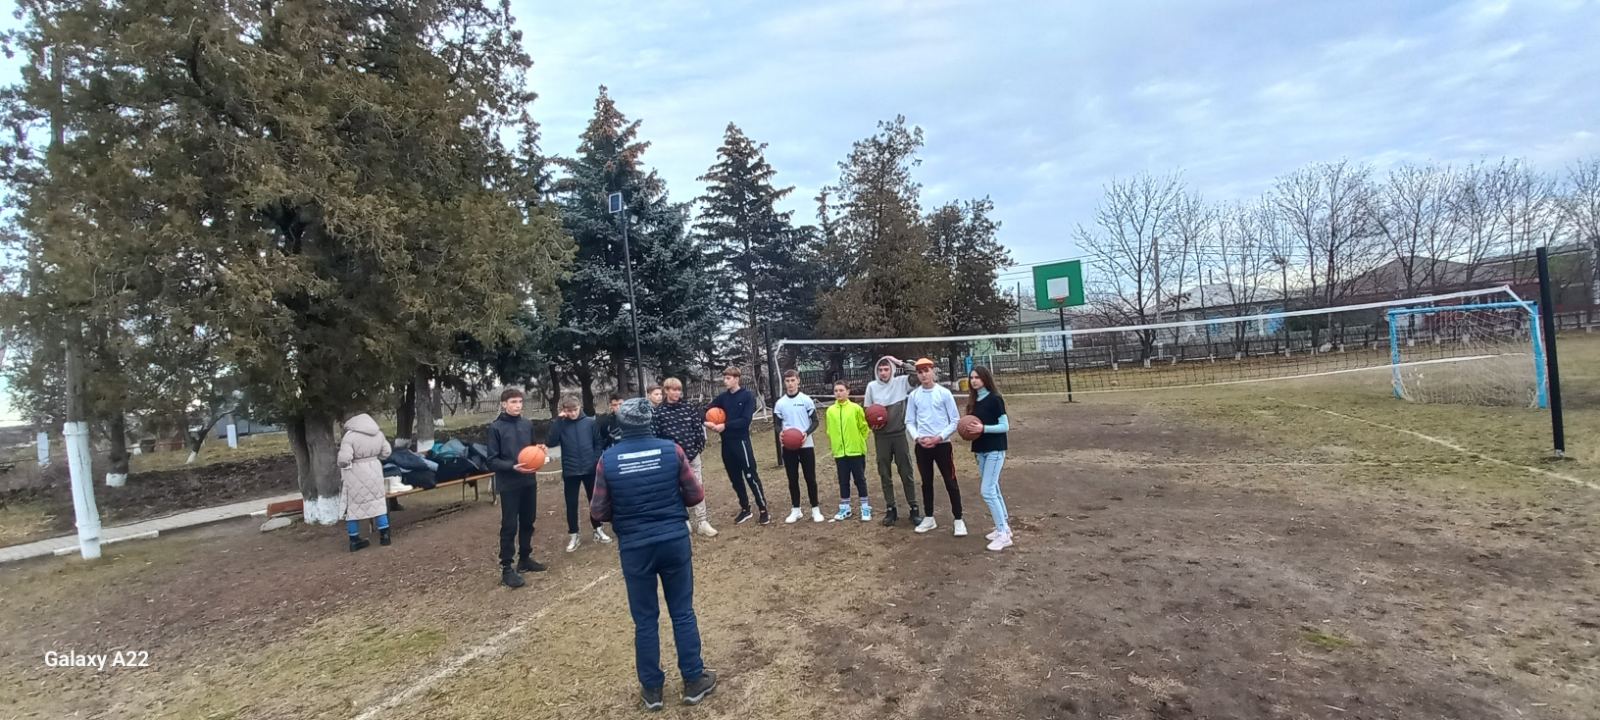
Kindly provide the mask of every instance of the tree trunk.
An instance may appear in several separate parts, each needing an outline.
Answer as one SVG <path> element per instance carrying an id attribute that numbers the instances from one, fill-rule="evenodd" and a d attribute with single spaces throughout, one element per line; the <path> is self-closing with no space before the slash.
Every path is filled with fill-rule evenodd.
<path id="1" fill-rule="evenodd" d="M 126 416 L 119 411 L 114 414 L 109 427 L 110 443 L 109 466 L 106 477 L 106 486 L 111 487 L 120 487 L 125 485 L 129 472 L 130 455 L 127 448 L 126 425 Z"/>
<path id="2" fill-rule="evenodd" d="M 409 447 L 414 433 L 415 407 L 414 383 L 408 382 L 397 388 L 401 400 L 396 412 L 396 444 L 400 447 Z"/>
<path id="3" fill-rule="evenodd" d="M 304 501 L 303 518 L 309 524 L 331 525 L 343 520 L 342 483 L 337 467 L 338 440 L 335 433 L 335 422 L 329 414 L 307 411 L 291 417 L 287 424 L 287 433 L 296 462 L 298 483 Z"/>
<path id="4" fill-rule="evenodd" d="M 434 399 L 430 384 L 432 371 L 427 366 L 419 365 L 416 370 L 413 382 L 413 400 L 415 427 L 415 451 L 420 454 L 427 453 L 433 446 L 435 434 L 434 417 Z"/>
<path id="5" fill-rule="evenodd" d="M 580 384 L 582 405 L 585 414 L 591 417 L 595 416 L 595 411 L 592 372 L 588 366 L 580 363 L 576 368 L 575 373 Z"/>
<path id="6" fill-rule="evenodd" d="M 560 375 L 558 367 L 553 362 L 549 367 L 549 382 L 548 405 L 550 413 L 550 417 L 554 418 L 558 416 L 559 404 L 561 397 L 561 392 Z"/>

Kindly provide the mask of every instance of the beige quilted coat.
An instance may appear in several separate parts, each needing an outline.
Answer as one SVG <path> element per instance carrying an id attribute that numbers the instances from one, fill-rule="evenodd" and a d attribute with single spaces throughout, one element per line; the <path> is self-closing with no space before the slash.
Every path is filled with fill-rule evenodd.
<path id="1" fill-rule="evenodd" d="M 387 512 L 386 489 L 382 464 L 391 454 L 391 447 L 373 418 L 363 413 L 350 418 L 346 423 L 337 458 L 343 484 L 344 514 L 346 520 L 359 520 L 377 517 Z"/>

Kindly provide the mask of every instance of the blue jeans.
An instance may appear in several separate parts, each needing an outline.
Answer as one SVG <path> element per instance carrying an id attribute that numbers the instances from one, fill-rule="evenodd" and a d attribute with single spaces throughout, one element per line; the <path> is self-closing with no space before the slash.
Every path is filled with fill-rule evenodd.
<path id="1" fill-rule="evenodd" d="M 1006 506 L 1000 491 L 999 481 L 1005 458 L 1005 451 L 996 451 L 975 454 L 981 477 L 981 496 L 988 506 L 997 530 L 1008 534 L 1010 531 Z"/>
<path id="2" fill-rule="evenodd" d="M 680 673 L 686 684 L 697 681 L 704 672 L 697 621 L 693 606 L 693 580 L 690 539 L 686 536 L 680 539 L 639 547 L 623 548 L 620 552 L 622 570 L 626 586 L 630 611 L 635 624 L 635 642 L 637 673 L 642 688 L 662 688 L 666 677 L 660 667 L 659 608 L 657 593 L 658 578 L 671 617 Z"/>

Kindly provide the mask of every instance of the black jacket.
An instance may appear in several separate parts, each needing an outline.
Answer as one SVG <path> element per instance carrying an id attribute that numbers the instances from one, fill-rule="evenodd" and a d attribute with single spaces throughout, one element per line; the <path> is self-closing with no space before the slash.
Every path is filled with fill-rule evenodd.
<path id="1" fill-rule="evenodd" d="M 514 469 L 519 451 L 533 444 L 533 427 L 530 421 L 521 417 L 512 417 L 503 413 L 487 427 L 488 464 L 496 477 L 496 488 L 500 491 L 524 489 L 534 483 L 534 475 L 521 473 Z"/>

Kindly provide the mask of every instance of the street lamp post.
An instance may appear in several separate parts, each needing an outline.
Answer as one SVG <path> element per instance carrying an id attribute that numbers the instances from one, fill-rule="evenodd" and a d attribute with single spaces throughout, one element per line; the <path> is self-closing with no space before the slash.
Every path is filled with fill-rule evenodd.
<path id="1" fill-rule="evenodd" d="M 637 384 L 637 392 L 642 394 L 645 388 L 641 347 L 638 326 L 638 315 L 631 261 L 631 254 L 626 206 L 621 192 L 613 192 L 608 197 L 610 214 L 620 215 L 626 279 L 627 283 L 630 318 L 635 354 L 635 364 Z"/>

